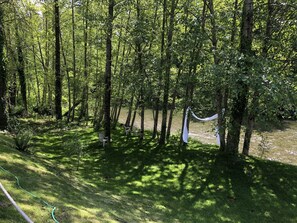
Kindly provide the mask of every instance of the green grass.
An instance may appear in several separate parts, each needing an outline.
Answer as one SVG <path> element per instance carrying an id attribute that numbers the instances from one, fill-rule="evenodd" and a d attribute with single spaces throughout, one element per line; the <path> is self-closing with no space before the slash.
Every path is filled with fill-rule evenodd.
<path id="1" fill-rule="evenodd" d="M 219 155 L 216 146 L 207 145 L 192 141 L 188 147 L 179 147 L 173 139 L 169 145 L 162 147 L 158 147 L 156 141 L 146 139 L 141 143 L 134 137 L 126 137 L 122 129 L 118 129 L 113 133 L 112 146 L 104 149 L 98 142 L 98 136 L 89 127 L 81 126 L 68 126 L 47 122 L 31 122 L 27 122 L 34 130 L 35 134 L 30 154 L 21 153 L 12 148 L 12 141 L 10 137 L 0 134 L 0 165 L 19 177 L 22 186 L 42 199 L 57 207 L 56 218 L 61 222 L 179 222 L 183 223 L 192 222 L 297 222 L 297 166 L 288 165 L 277 162 L 267 161 L 251 157 L 247 158 L 243 157 L 230 158 Z M 36 222 L 53 222 L 50 217 L 51 209 L 44 206 L 39 199 L 33 198 L 18 188 L 13 177 L 0 171 L 1 182 L 24 211 Z M 0 222 L 22 222 L 16 212 L 0 194 Z M 77 160 L 81 153 L 79 165 Z"/>

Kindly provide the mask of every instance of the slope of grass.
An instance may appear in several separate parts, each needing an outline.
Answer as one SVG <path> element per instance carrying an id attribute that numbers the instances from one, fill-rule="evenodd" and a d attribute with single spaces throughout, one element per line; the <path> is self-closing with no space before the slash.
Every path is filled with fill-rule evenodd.
<path id="1" fill-rule="evenodd" d="M 179 147 L 175 140 L 165 147 L 158 147 L 155 141 L 146 139 L 140 144 L 136 137 L 127 137 L 122 129 L 115 130 L 112 146 L 103 148 L 98 141 L 98 136 L 88 127 L 58 125 L 48 122 L 28 122 L 34 128 L 35 134 L 31 151 L 31 155 L 19 153 L 11 147 L 11 140 L 8 136 L 0 135 L 0 165 L 19 177 L 23 187 L 56 207 L 56 218 L 61 222 L 205 222 L 297 222 L 297 167 L 276 162 L 260 160 L 252 157 L 248 158 L 240 157 L 232 158 L 219 155 L 216 147 L 195 142 L 191 142 L 188 147 Z M 33 198 L 17 188 L 13 177 L 0 171 L 1 182 L 11 194 L 24 211 L 36 222 L 53 222 L 50 217 L 51 209 L 46 207 L 39 199 Z M 19 222 L 19 217 L 5 199 L 0 195 L 0 211 L 0 222 Z"/>

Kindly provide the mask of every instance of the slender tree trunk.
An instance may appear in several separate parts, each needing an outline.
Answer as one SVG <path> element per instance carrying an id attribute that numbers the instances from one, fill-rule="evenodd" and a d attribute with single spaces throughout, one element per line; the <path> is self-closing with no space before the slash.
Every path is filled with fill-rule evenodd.
<path id="1" fill-rule="evenodd" d="M 136 38 L 136 46 L 137 62 L 138 74 L 139 76 L 143 81 L 144 82 L 145 77 L 144 76 L 144 70 L 142 58 L 143 56 L 142 51 L 142 47 L 141 38 Z M 140 117 L 141 121 L 140 126 L 140 141 L 144 140 L 143 139 L 144 133 L 144 112 L 145 108 L 144 103 L 145 105 L 144 90 L 144 83 L 142 83 L 141 82 L 140 93 L 140 110 L 141 108 Z M 137 20 L 140 24 L 142 19 L 141 17 L 140 4 L 139 0 L 137 0 L 136 10 L 137 12 Z M 140 32 L 138 35 L 142 35 Z"/>
<path id="2" fill-rule="evenodd" d="M 227 143 L 226 152 L 233 154 L 238 153 L 238 148 L 240 137 L 240 132 L 245 110 L 247 105 L 248 95 L 248 85 L 241 80 L 238 80 L 238 89 L 237 95 L 233 101 L 233 106 L 231 110 L 230 124 L 228 130 Z M 253 17 L 253 0 L 244 0 L 243 6 L 242 21 L 241 25 L 240 46 L 240 52 L 246 56 L 251 55 L 252 39 Z M 244 75 L 249 76 L 249 71 L 250 63 L 246 60 L 243 68 L 242 66 L 242 71 Z"/>
<path id="3" fill-rule="evenodd" d="M 58 0 L 54 0 L 54 9 L 55 29 L 55 112 L 56 118 L 57 120 L 62 119 L 62 107 L 61 103 L 62 95 L 62 82 L 61 73 L 60 54 L 60 21 L 59 8 L 59 4 Z"/>
<path id="4" fill-rule="evenodd" d="M 72 21 L 72 58 L 73 82 L 73 93 L 72 91 L 73 97 L 73 107 L 76 103 L 76 90 L 77 86 L 76 75 L 76 50 L 75 27 L 75 15 L 74 4 L 74 0 L 72 0 L 71 3 L 72 17 L 71 15 Z M 75 113 L 75 109 L 73 109 L 71 116 L 71 120 L 74 121 Z"/>
<path id="5" fill-rule="evenodd" d="M 242 153 L 245 155 L 249 155 L 250 143 L 253 131 L 255 121 L 257 114 L 257 109 L 259 105 L 259 93 L 258 89 L 255 89 L 254 92 L 249 110 L 248 114 L 247 123 L 244 140 L 243 148 Z M 268 52 L 270 39 L 272 35 L 272 23 L 273 13 L 274 7 L 273 9 L 274 0 L 267 0 L 267 7 L 268 13 L 267 17 L 266 24 L 265 36 L 263 42 L 262 55 L 265 59 L 266 58 Z"/>
<path id="6" fill-rule="evenodd" d="M 39 39 L 39 37 L 37 41 L 38 43 L 38 49 L 40 56 L 40 60 L 42 67 L 44 75 L 43 82 L 43 88 L 41 102 L 41 106 L 44 107 L 45 107 L 46 103 L 47 86 L 47 78 L 48 70 L 45 63 L 43 55 L 42 50 L 41 44 Z M 46 30 L 47 32 L 47 29 Z"/>
<path id="7" fill-rule="evenodd" d="M 9 114 L 12 113 L 12 110 L 15 105 L 16 107 L 17 97 L 17 75 L 15 71 L 13 71 L 11 75 L 10 85 L 8 90 L 9 95 L 8 102 L 8 112 Z M 13 49 L 12 51 L 13 46 L 12 45 L 10 36 L 11 36 L 9 27 L 6 32 L 5 39 L 6 40 L 5 42 L 7 50 L 8 51 L 9 51 L 10 56 L 13 63 L 17 63 L 17 60 L 14 55 L 15 53 Z"/>
<path id="8" fill-rule="evenodd" d="M 20 84 L 21 92 L 22 99 L 25 112 L 26 114 L 28 110 L 27 101 L 27 86 L 25 72 L 25 65 L 23 52 L 18 31 L 18 27 L 16 27 L 17 48 L 17 58 L 18 60 L 17 69 L 19 76 L 19 80 Z"/>
<path id="9" fill-rule="evenodd" d="M 137 112 L 140 102 L 140 94 L 137 98 L 133 114 L 132 120 L 130 125 L 128 126 L 131 126 L 131 130 L 133 128 L 135 121 Z"/>
<path id="10" fill-rule="evenodd" d="M 4 50 L 4 40 L 5 38 L 4 33 L 3 18 L 4 14 L 3 9 L 1 4 L 0 6 L 0 130 L 2 130 L 6 129 L 8 124 L 6 107 L 6 103 L 7 83 L 7 74 L 5 69 Z"/>
<path id="11" fill-rule="evenodd" d="M 40 93 L 40 84 L 37 68 L 36 55 L 35 46 L 33 45 L 32 47 L 33 55 L 34 69 L 36 78 L 37 90 L 37 107 L 41 106 L 40 105 L 41 98 Z"/>
<path id="12" fill-rule="evenodd" d="M 223 110 L 223 94 L 224 90 L 222 85 L 221 84 L 223 80 L 222 76 L 218 76 L 217 79 L 218 80 L 216 92 L 216 108 L 218 116 L 217 126 L 218 126 L 220 138 L 220 151 L 224 151 L 225 149 L 225 133 L 224 118 L 222 108 Z M 211 21 L 211 35 L 212 49 L 214 61 L 214 63 L 217 67 L 219 65 L 219 61 L 217 45 L 218 45 L 217 32 L 216 17 L 214 9 L 214 5 L 213 0 L 208 0 L 208 4 L 209 11 L 211 15 L 210 19 Z"/>
<path id="13" fill-rule="evenodd" d="M 68 66 L 65 52 L 63 46 L 63 42 L 62 35 L 60 36 L 61 42 L 61 48 L 64 64 L 66 72 L 67 79 L 67 83 L 68 99 L 68 112 L 66 112 L 63 116 L 66 116 L 65 114 L 67 114 L 67 123 L 68 122 L 70 121 L 70 116 L 72 107 L 71 98 L 71 90 L 70 77 L 69 70 Z M 75 108 L 76 107 L 73 107 L 73 111 Z"/>
<path id="14" fill-rule="evenodd" d="M 128 112 L 125 124 L 126 127 L 129 127 L 130 125 L 132 113 L 133 106 L 134 96 L 134 92 L 133 92 L 129 103 Z"/>
<path id="15" fill-rule="evenodd" d="M 247 120 L 246 130 L 245 131 L 244 142 L 243 147 L 242 154 L 247 155 L 249 155 L 250 143 L 254 126 L 256 115 L 256 111 L 259 104 L 259 98 L 258 100 L 259 94 L 257 90 L 256 90 L 253 95 L 253 96 L 250 108 L 249 107 L 249 112 Z"/>
<path id="16" fill-rule="evenodd" d="M 160 66 L 158 76 L 158 91 L 157 95 L 155 99 L 155 115 L 154 122 L 153 133 L 152 138 L 155 138 L 157 134 L 158 129 L 159 115 L 160 99 L 161 95 L 162 81 L 163 72 L 164 62 L 164 58 L 165 40 L 165 28 L 167 21 L 167 0 L 163 0 L 163 15 L 162 22 L 161 41 L 160 60 Z"/>
<path id="17" fill-rule="evenodd" d="M 170 75 L 172 51 L 172 43 L 174 26 L 175 12 L 176 7 L 177 3 L 177 0 L 171 0 L 171 4 L 170 17 L 168 32 L 167 37 L 166 60 L 165 67 L 164 91 L 163 100 L 162 117 L 162 121 L 160 137 L 159 144 L 161 145 L 165 144 L 166 136 L 167 119 L 168 107 L 169 92 L 170 86 Z"/>
<path id="18" fill-rule="evenodd" d="M 86 5 L 85 20 L 84 39 L 84 85 L 83 89 L 82 98 L 81 108 L 80 115 L 79 119 L 82 119 L 84 117 L 87 121 L 88 119 L 87 115 L 88 113 L 88 23 L 89 5 L 89 0 L 86 0 Z"/>
<path id="19" fill-rule="evenodd" d="M 168 140 L 170 136 L 171 132 L 171 128 L 173 119 L 173 114 L 175 109 L 175 105 L 177 94 L 177 90 L 182 69 L 180 66 L 178 69 L 178 73 L 174 89 L 172 103 L 172 107 L 170 111 L 168 123 L 168 125 L 166 139 Z"/>
<path id="20" fill-rule="evenodd" d="M 116 115 L 115 122 L 116 123 L 118 123 L 119 117 L 120 116 L 123 103 L 124 97 L 124 93 L 125 91 L 123 87 L 122 90 L 121 97 L 120 101 L 118 111 Z"/>
<path id="21" fill-rule="evenodd" d="M 236 34 L 237 28 L 237 16 L 238 4 L 238 0 L 235 0 L 234 3 L 234 8 L 232 22 L 231 40 L 231 44 L 232 42 L 234 45 L 235 41 Z"/>
<path id="22" fill-rule="evenodd" d="M 106 47 L 106 60 L 105 79 L 105 83 L 104 112 L 104 129 L 105 137 L 108 137 L 108 142 L 110 142 L 111 132 L 110 108 L 111 102 L 111 87 L 112 63 L 112 37 L 113 23 L 114 3 L 115 5 L 114 0 L 109 0 L 108 11 L 107 26 Z"/>

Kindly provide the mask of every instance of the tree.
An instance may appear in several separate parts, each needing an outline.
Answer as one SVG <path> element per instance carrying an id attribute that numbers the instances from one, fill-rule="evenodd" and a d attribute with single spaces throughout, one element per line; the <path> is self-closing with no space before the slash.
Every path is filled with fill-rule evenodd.
<path id="1" fill-rule="evenodd" d="M 167 40 L 165 65 L 164 86 L 163 101 L 162 116 L 162 120 L 160 138 L 159 143 L 160 145 L 165 144 L 166 136 L 167 123 L 168 103 L 169 96 L 170 82 L 170 71 L 172 63 L 172 42 L 173 36 L 175 15 L 175 11 L 177 4 L 177 0 L 171 0 L 171 5 L 169 23 L 168 31 L 167 36 Z"/>
<path id="2" fill-rule="evenodd" d="M 75 114 L 76 98 L 76 87 L 77 89 L 76 82 L 76 44 L 75 39 L 76 41 L 75 34 L 75 15 L 74 0 L 72 0 L 71 3 L 71 18 L 72 24 L 71 22 L 72 32 L 72 58 L 73 82 L 73 107 L 71 119 L 73 122 Z"/>
<path id="3" fill-rule="evenodd" d="M 250 61 L 250 57 L 252 57 L 252 45 L 253 13 L 253 0 L 245 0 L 243 4 L 242 16 L 240 38 L 240 52 L 244 55 L 244 60 L 242 64 L 240 64 L 241 68 L 242 76 L 238 78 L 237 83 L 237 92 L 235 96 L 233 96 L 233 101 L 231 110 L 230 121 L 228 129 L 227 143 L 226 150 L 227 153 L 238 153 L 238 148 L 240 136 L 240 132 L 245 110 L 247 105 L 248 95 L 248 84 L 244 81 L 249 75 Z"/>
<path id="4" fill-rule="evenodd" d="M 104 81 L 105 85 L 104 96 L 104 136 L 108 138 L 108 142 L 110 142 L 111 132 L 111 119 L 110 115 L 111 95 L 111 91 L 112 85 L 111 87 L 112 66 L 112 36 L 113 26 L 114 0 L 109 0 L 108 9 L 108 14 L 106 26 L 106 56 L 105 73 L 105 77 Z"/>
<path id="5" fill-rule="evenodd" d="M 5 38 L 4 33 L 4 26 L 3 22 L 4 12 L 3 6 L 4 5 L 0 4 L 0 130 L 2 130 L 6 129 L 8 124 L 7 119 L 6 106 L 6 102 L 7 82 L 7 75 L 5 67 L 4 52 L 4 42 Z"/>
<path id="6" fill-rule="evenodd" d="M 55 28 L 55 77 L 55 112 L 56 118 L 57 120 L 62 119 L 62 79 L 61 74 L 60 47 L 60 23 L 59 6 L 59 2 L 60 1 L 56 0 L 54 2 L 54 18 L 55 24 L 54 22 Z"/>
<path id="7" fill-rule="evenodd" d="M 18 25 L 16 25 L 16 29 L 17 55 L 18 62 L 17 66 L 17 70 L 19 75 L 19 79 L 21 90 L 21 94 L 25 111 L 26 114 L 28 110 L 27 99 L 27 88 L 25 72 L 25 65 L 23 51 L 21 44 L 21 40 L 19 34 Z"/>

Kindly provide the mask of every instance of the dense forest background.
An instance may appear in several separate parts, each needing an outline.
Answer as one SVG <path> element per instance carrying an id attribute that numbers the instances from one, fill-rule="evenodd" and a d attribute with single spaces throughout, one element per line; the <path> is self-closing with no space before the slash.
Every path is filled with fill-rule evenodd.
<path id="1" fill-rule="evenodd" d="M 174 111 L 180 111 L 184 113 L 189 105 L 198 115 L 207 116 L 219 113 L 218 125 L 221 136 L 221 151 L 229 153 L 237 153 L 241 127 L 245 128 L 243 153 L 248 154 L 250 140 L 255 123 L 271 123 L 280 118 L 292 118 L 296 112 L 297 90 L 297 6 L 296 0 L 224 0 L 128 0 L 124 1 L 108 0 L 97 1 L 87 0 L 0 0 L 0 128 L 5 129 L 14 115 L 26 116 L 35 113 L 54 116 L 59 120 L 92 122 L 96 130 L 103 129 L 106 137 L 111 138 L 111 129 L 116 126 L 123 106 L 129 110 L 125 125 L 133 127 L 136 111 L 141 115 L 140 141 L 143 139 L 145 110 L 149 108 L 154 110 L 154 126 L 152 137 L 159 137 L 159 143 L 164 144 L 169 137 Z M 162 124 L 158 126 L 160 119 Z"/>

